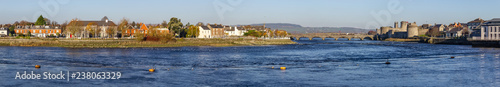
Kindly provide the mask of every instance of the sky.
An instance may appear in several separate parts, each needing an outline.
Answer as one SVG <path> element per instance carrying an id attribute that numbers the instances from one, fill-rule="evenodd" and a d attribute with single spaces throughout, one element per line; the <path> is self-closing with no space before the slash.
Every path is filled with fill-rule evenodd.
<path id="1" fill-rule="evenodd" d="M 164 20 L 168 22 L 170 18 L 175 17 L 180 18 L 184 24 L 189 23 L 194 24 L 200 22 L 214 24 L 212 23 L 231 25 L 265 23 L 287 23 L 298 24 L 307 27 L 354 27 L 368 29 L 372 29 L 382 26 L 391 26 L 397 21 L 402 21 L 417 22 L 417 24 L 448 24 L 456 22 L 467 22 L 479 18 L 487 20 L 494 18 L 500 18 L 500 11 L 497 5 L 500 4 L 500 0 L 4 0 L 0 6 L 0 24 L 5 24 L 12 23 L 23 20 L 34 22 L 41 15 L 51 20 L 59 23 L 63 23 L 75 18 L 82 20 L 99 20 L 105 16 L 117 23 L 124 18 L 137 22 L 142 22 L 148 24 L 157 24 L 163 22 Z"/>

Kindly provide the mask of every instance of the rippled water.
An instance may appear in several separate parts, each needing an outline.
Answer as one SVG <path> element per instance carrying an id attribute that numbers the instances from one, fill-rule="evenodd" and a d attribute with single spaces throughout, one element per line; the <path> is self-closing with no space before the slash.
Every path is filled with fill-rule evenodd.
<path id="1" fill-rule="evenodd" d="M 295 45 L 224 47 L 189 47 L 167 48 L 133 48 L 123 49 L 119 48 L 89 49 L 80 49 L 49 47 L 0 47 L 0 86 L 183 86 L 187 87 L 198 86 L 279 86 L 405 86 L 500 86 L 500 49 L 490 48 L 475 48 L 465 45 L 437 45 L 417 43 L 369 41 L 296 41 L 300 43 Z M 15 79 L 16 73 L 24 71 L 45 72 L 76 71 L 92 71 L 99 72 L 106 71 L 123 73 L 119 80 L 24 80 Z M 150 67 L 158 68 L 155 73 L 147 72 Z M 42 65 L 40 69 L 33 68 L 35 64 Z M 388 58 L 392 64 L 384 64 Z M 277 67 L 287 67 L 287 70 L 281 70 Z M 452 60 L 450 56 L 456 56 Z"/>

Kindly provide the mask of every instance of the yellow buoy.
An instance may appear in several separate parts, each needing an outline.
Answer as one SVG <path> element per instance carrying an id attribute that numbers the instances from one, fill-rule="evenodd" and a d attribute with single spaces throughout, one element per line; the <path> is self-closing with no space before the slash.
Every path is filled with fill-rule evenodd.
<path id="1" fill-rule="evenodd" d="M 286 70 L 286 67 L 280 67 L 281 70 Z"/>
<path id="2" fill-rule="evenodd" d="M 274 69 L 274 66 L 270 67 L 273 69 Z"/>
<path id="3" fill-rule="evenodd" d="M 155 69 L 151 68 L 150 70 L 149 68 L 149 72 L 155 72 Z"/>
<path id="4" fill-rule="evenodd" d="M 42 66 L 39 65 L 35 65 L 35 68 L 40 68 Z"/>

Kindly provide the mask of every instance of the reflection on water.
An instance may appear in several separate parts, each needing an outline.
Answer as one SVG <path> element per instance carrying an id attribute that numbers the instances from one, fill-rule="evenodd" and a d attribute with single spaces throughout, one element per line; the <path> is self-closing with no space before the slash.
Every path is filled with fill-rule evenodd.
<path id="1" fill-rule="evenodd" d="M 56 85 L 69 86 L 142 86 L 146 85 L 151 86 L 496 86 L 500 85 L 500 50 L 493 48 L 475 48 L 463 45 L 439 45 L 399 42 L 361 41 L 348 41 L 344 40 L 334 41 L 326 38 L 326 41 L 299 41 L 297 45 L 263 46 L 253 47 L 249 46 L 235 47 L 188 47 L 166 48 L 130 48 L 126 49 L 116 48 L 90 49 L 82 49 L 47 47 L 0 47 L 0 86 L 52 86 Z M 73 71 L 109 71 L 120 72 L 124 75 L 118 80 L 14 80 L 15 74 L 23 71 L 46 72 Z M 154 66 L 158 70 L 152 74 L 146 70 Z M 43 65 L 40 69 L 33 68 L 35 64 Z M 388 59 L 393 64 L 387 65 L 383 63 Z M 279 70 L 283 66 L 288 70 Z M 451 55 L 457 58 L 450 59 Z"/>

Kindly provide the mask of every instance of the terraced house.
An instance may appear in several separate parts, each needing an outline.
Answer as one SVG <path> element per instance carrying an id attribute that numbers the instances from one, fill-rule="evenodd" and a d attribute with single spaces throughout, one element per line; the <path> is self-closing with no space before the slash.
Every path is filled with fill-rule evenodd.
<path id="1" fill-rule="evenodd" d="M 31 35 L 36 37 L 40 37 L 55 36 L 61 33 L 62 32 L 60 27 L 58 26 L 52 26 L 38 25 L 32 26 L 34 25 L 27 25 L 25 26 L 16 26 L 16 28 L 14 30 L 15 33 L 18 34 L 25 34 L 25 35 L 29 33 L 27 32 L 31 33 Z"/>

